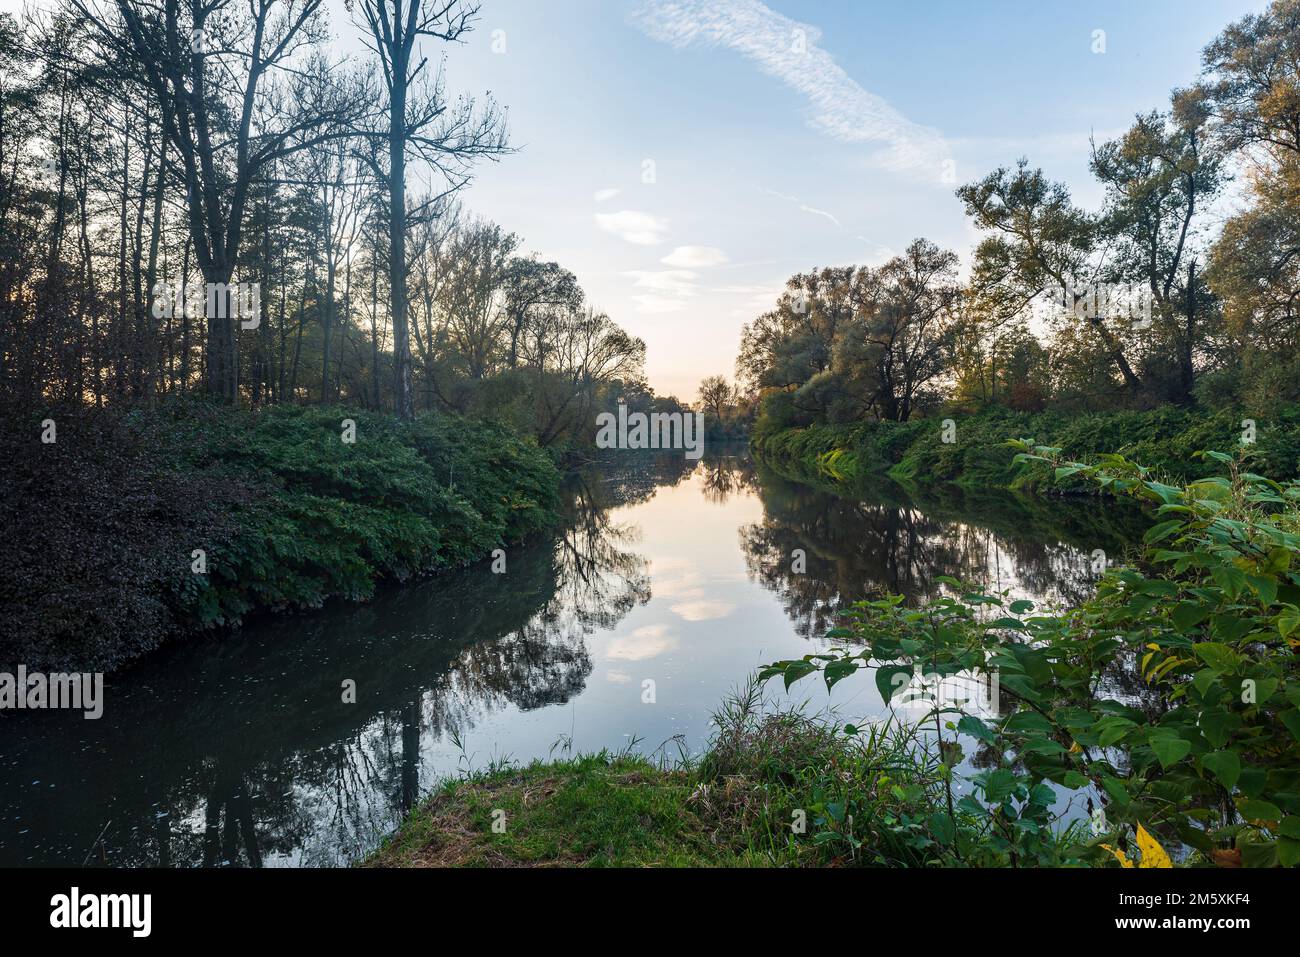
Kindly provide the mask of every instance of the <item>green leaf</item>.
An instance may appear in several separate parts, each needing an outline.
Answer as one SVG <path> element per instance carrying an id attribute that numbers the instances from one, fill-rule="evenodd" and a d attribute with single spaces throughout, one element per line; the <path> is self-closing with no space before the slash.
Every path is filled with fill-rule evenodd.
<path id="1" fill-rule="evenodd" d="M 1037 731 L 1045 733 L 1051 733 L 1053 728 L 1050 722 L 1038 712 L 1024 711 L 1011 716 L 1004 725 L 1004 730 L 1008 732 L 1018 732 Z"/>
<path id="2" fill-rule="evenodd" d="M 857 662 L 852 660 L 841 660 L 830 661 L 824 668 L 824 676 L 828 690 L 834 686 L 840 680 L 853 674 L 857 671 Z"/>
<path id="3" fill-rule="evenodd" d="M 1243 818 L 1249 821 L 1255 821 L 1276 822 L 1281 820 L 1282 812 L 1277 806 L 1267 801 L 1249 799 L 1242 801 L 1239 805 L 1239 810 Z"/>
<path id="4" fill-rule="evenodd" d="M 1295 606 L 1288 605 L 1278 617 L 1277 622 L 1277 626 L 1280 634 L 1283 638 L 1287 638 L 1300 627 L 1300 609 Z"/>
<path id="5" fill-rule="evenodd" d="M 1191 750 L 1191 743 L 1181 738 L 1171 735 L 1152 735 L 1148 742 L 1165 770 L 1185 757 Z"/>
<path id="6" fill-rule="evenodd" d="M 1300 711 L 1294 708 L 1280 713 L 1278 717 L 1290 731 L 1293 737 L 1300 741 Z"/>
<path id="7" fill-rule="evenodd" d="M 1231 673 L 1239 666 L 1240 658 L 1236 652 L 1224 644 L 1215 642 L 1200 642 L 1195 645 L 1195 653 L 1211 668 L 1220 673 Z"/>
<path id="8" fill-rule="evenodd" d="M 937 842 L 943 845 L 950 845 L 954 842 L 956 835 L 956 828 L 952 819 L 948 814 L 941 812 L 935 812 L 929 819 L 930 830 Z"/>
<path id="9" fill-rule="evenodd" d="M 1104 789 L 1111 798 L 1118 804 L 1122 806 L 1126 806 L 1131 802 L 1131 797 L 1123 782 L 1112 776 L 1106 775 L 1102 775 L 1101 780 Z"/>
<path id="10" fill-rule="evenodd" d="M 1247 575 L 1247 580 L 1251 587 L 1259 596 L 1262 604 L 1266 607 L 1270 606 L 1276 601 L 1278 588 L 1276 580 L 1266 577 L 1255 575 Z"/>
<path id="11" fill-rule="evenodd" d="M 891 699 L 905 690 L 910 682 L 913 670 L 910 666 L 894 665 L 882 665 L 876 669 L 875 682 L 883 701 L 888 704 Z"/>
<path id="12" fill-rule="evenodd" d="M 814 664 L 808 661 L 793 661 L 786 666 L 784 673 L 784 682 L 786 690 L 789 690 L 793 682 L 798 680 L 817 670 Z"/>
<path id="13" fill-rule="evenodd" d="M 1003 768 L 989 772 L 983 780 L 985 800 L 991 804 L 1000 803 L 1013 793 L 1018 783 L 1015 775 L 1011 770 Z"/>
<path id="14" fill-rule="evenodd" d="M 1210 708 L 1202 712 L 1198 722 L 1200 729 L 1207 740 L 1214 748 L 1221 748 L 1228 739 L 1230 714 L 1221 708 Z"/>
<path id="15" fill-rule="evenodd" d="M 1241 771 L 1241 765 L 1239 756 L 1235 751 L 1227 750 L 1221 750 L 1204 755 L 1201 759 L 1203 766 L 1217 777 L 1224 787 L 1230 790 L 1235 787 Z"/>
<path id="16" fill-rule="evenodd" d="M 1300 840 L 1280 836 L 1277 843 L 1278 862 L 1284 867 L 1291 867 L 1300 861 Z"/>
<path id="17" fill-rule="evenodd" d="M 1183 520 L 1179 519 L 1175 519 L 1157 524 L 1148 530 L 1144 536 L 1144 541 L 1148 544 L 1153 544 L 1159 542 L 1168 537 L 1175 531 L 1181 528 L 1184 524 Z"/>
<path id="18" fill-rule="evenodd" d="M 1245 573 L 1234 566 L 1224 565 L 1218 565 L 1210 571 L 1217 585 L 1235 601 L 1245 583 Z"/>
<path id="19" fill-rule="evenodd" d="M 1172 612 L 1171 617 L 1179 631 L 1185 633 L 1191 629 L 1209 616 L 1210 609 L 1197 603 L 1185 601 L 1179 603 Z"/>
<path id="20" fill-rule="evenodd" d="M 957 731 L 987 743 L 993 743 L 996 738 L 995 733 L 978 717 L 968 715 L 962 717 L 957 725 Z"/>

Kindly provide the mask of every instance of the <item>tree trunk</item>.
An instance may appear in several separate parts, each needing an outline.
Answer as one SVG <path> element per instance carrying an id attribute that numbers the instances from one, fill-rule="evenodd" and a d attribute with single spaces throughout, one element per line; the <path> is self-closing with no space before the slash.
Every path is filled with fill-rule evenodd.
<path id="1" fill-rule="evenodd" d="M 395 413 L 399 419 L 414 419 L 414 408 L 409 349 L 406 277 L 405 145 L 407 56 L 403 54 L 391 67 L 394 79 L 390 108 L 389 152 L 390 156 L 390 221 L 389 225 L 390 247 L 390 294 L 393 329 L 394 382 Z"/>

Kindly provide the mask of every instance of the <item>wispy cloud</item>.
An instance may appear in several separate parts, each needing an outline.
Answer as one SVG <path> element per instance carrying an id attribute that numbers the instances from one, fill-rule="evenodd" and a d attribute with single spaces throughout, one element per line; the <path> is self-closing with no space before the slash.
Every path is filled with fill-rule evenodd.
<path id="1" fill-rule="evenodd" d="M 801 212 L 805 212 L 825 218 L 838 227 L 843 228 L 839 219 L 830 212 L 809 206 L 797 197 L 769 189 L 761 189 L 764 193 L 777 197 L 798 206 Z"/>
<path id="2" fill-rule="evenodd" d="M 607 658 L 626 661 L 640 661 L 653 658 L 678 648 L 677 640 L 669 634 L 666 625 L 649 625 L 635 630 L 629 635 L 621 635 L 614 638 L 606 647 Z"/>
<path id="3" fill-rule="evenodd" d="M 633 296 L 632 299 L 636 304 L 637 311 L 646 314 L 656 314 L 680 312 L 686 308 L 687 304 L 686 300 L 682 298 L 650 294 Z"/>
<path id="4" fill-rule="evenodd" d="M 728 257 L 722 250 L 714 247 L 698 246 L 679 246 L 661 260 L 663 264 L 683 269 L 698 269 L 721 265 L 728 262 Z"/>
<path id="5" fill-rule="evenodd" d="M 698 291 L 697 274 L 689 270 L 671 270 L 653 271 L 631 270 L 622 274 L 634 279 L 634 286 L 656 293 L 683 296 L 693 296 Z"/>
<path id="6" fill-rule="evenodd" d="M 668 227 L 667 220 L 654 214 L 638 211 L 625 210 L 614 213 L 606 214 L 595 213 L 595 221 L 600 229 L 620 237 L 630 243 L 641 245 L 654 245 L 662 242 Z"/>
<path id="7" fill-rule="evenodd" d="M 622 190 L 617 188 L 606 188 L 596 191 L 593 197 L 595 202 L 604 202 L 614 198 L 621 194 Z"/>
<path id="8" fill-rule="evenodd" d="M 941 182 L 952 154 L 939 131 L 908 119 L 881 97 L 863 88 L 842 69 L 828 52 L 815 46 L 822 34 L 816 27 L 787 18 L 757 0 L 642 0 L 630 16 L 633 24 L 655 40 L 681 48 L 694 46 L 730 48 L 755 63 L 759 69 L 803 94 L 809 102 L 809 124 L 814 129 L 841 142 L 882 144 L 874 159 L 881 167 Z"/>

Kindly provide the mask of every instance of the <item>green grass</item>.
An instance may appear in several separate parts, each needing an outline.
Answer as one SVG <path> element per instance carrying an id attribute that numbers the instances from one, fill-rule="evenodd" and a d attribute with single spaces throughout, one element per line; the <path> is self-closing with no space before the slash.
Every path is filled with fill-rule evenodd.
<path id="1" fill-rule="evenodd" d="M 543 866 L 702 867 L 954 866 L 989 863 L 978 834 L 967 827 L 967 816 L 957 811 L 955 829 L 947 823 L 946 764 L 922 744 L 916 730 L 892 723 L 856 728 L 798 710 L 773 711 L 763 703 L 753 682 L 726 701 L 715 715 L 718 731 L 703 756 L 669 765 L 626 752 L 598 753 L 517 767 L 496 767 L 442 784 L 363 865 L 377 867 Z M 493 820 L 504 821 L 504 829 L 493 830 Z"/>
<path id="2" fill-rule="evenodd" d="M 398 834 L 367 861 L 372 866 L 702 866 L 756 863 L 736 848 L 712 842 L 708 825 L 692 804 L 692 778 L 687 772 L 663 769 L 636 755 L 602 753 L 481 774 L 448 784 L 410 816 Z M 493 820 L 503 820 L 504 833 L 493 832 Z"/>

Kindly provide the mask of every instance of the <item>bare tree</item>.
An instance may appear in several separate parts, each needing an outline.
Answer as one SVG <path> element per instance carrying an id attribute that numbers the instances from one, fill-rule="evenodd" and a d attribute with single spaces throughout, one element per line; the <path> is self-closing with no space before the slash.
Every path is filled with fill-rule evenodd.
<path id="1" fill-rule="evenodd" d="M 249 0 L 245 6 L 232 0 L 114 0 L 111 6 L 98 0 L 70 0 L 93 27 L 95 37 L 109 55 L 139 62 L 139 82 L 159 105 L 171 176 L 183 185 L 187 201 L 187 223 L 198 266 L 206 282 L 222 289 L 228 286 L 238 258 L 250 188 L 261 173 L 279 159 L 350 132 L 360 120 L 363 98 L 350 96 L 331 80 L 329 69 L 301 69 L 324 37 L 320 0 Z M 209 310 L 207 349 L 206 388 L 234 402 L 238 393 L 237 320 L 226 301 Z"/>
<path id="2" fill-rule="evenodd" d="M 389 223 L 389 259 L 391 310 L 393 325 L 395 411 L 401 419 L 415 416 L 408 317 L 406 235 L 408 216 L 414 213 L 406 207 L 407 158 L 422 160 L 442 175 L 447 189 L 430 197 L 429 203 L 455 192 L 469 182 L 471 165 L 476 158 L 497 156 L 507 151 L 505 115 L 489 97 L 480 112 L 471 98 L 462 97 L 453 104 L 447 102 L 442 69 L 432 77 L 428 62 L 417 46 L 422 37 L 455 43 L 470 31 L 479 7 L 456 0 L 357 0 L 369 45 L 379 59 L 387 97 L 386 122 L 371 135 L 387 144 L 387 178 L 390 208 Z"/>

